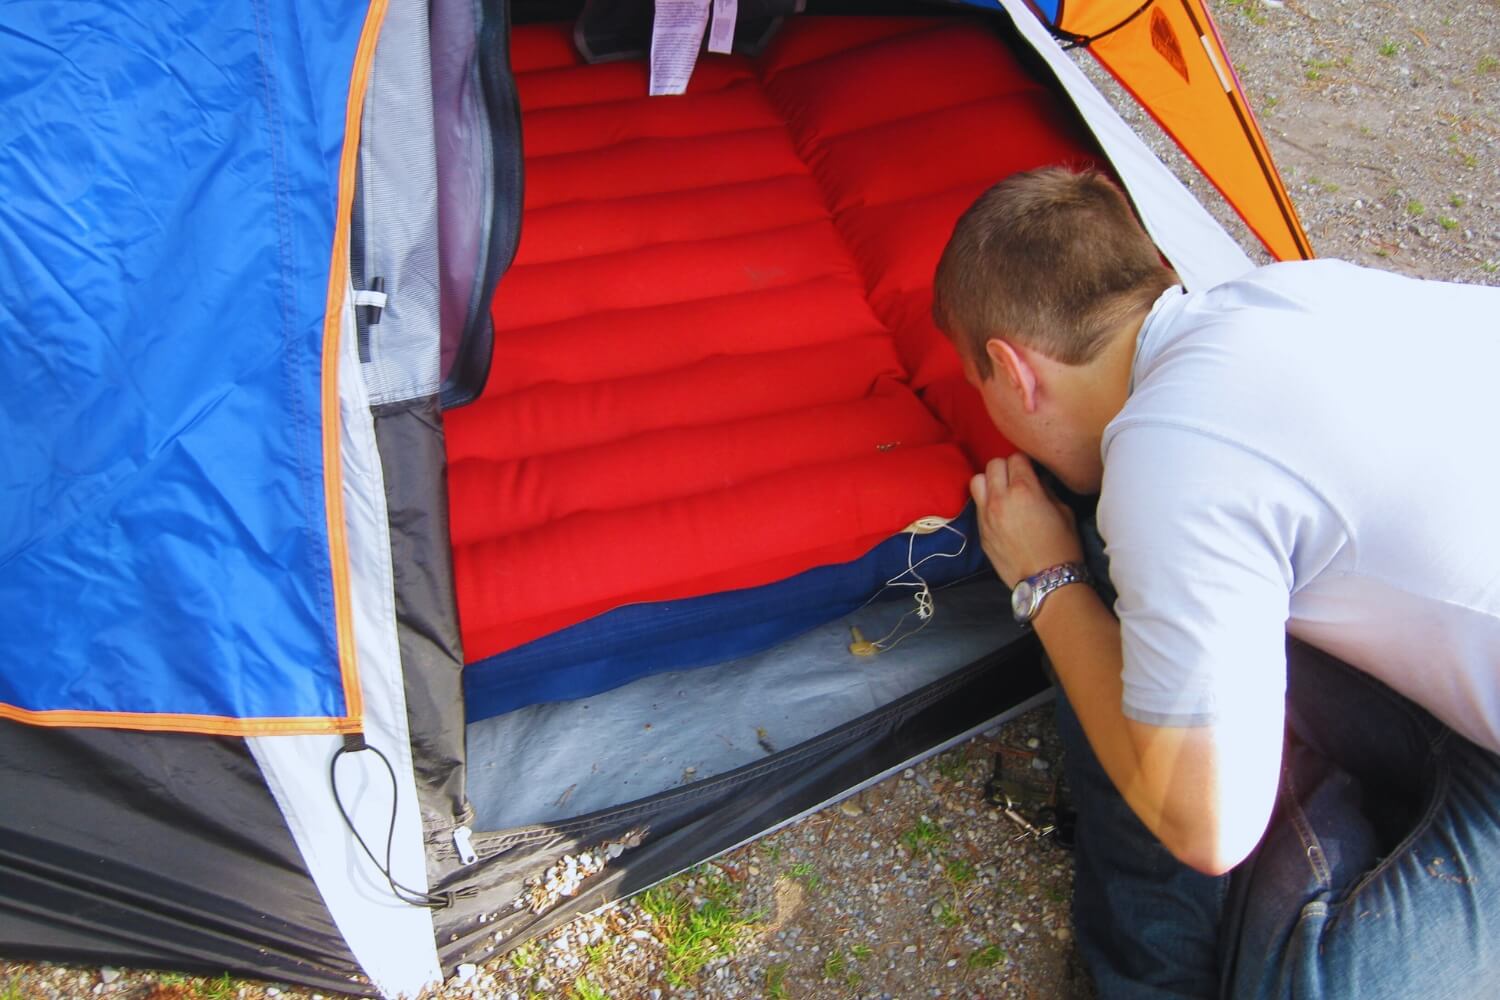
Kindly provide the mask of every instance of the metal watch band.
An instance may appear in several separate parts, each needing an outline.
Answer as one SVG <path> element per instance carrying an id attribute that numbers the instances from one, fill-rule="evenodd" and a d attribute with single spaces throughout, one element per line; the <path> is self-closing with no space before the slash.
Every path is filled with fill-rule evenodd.
<path id="1" fill-rule="evenodd" d="M 1074 583 L 1088 583 L 1092 579 L 1085 564 L 1081 562 L 1069 562 L 1055 565 L 1027 578 L 1018 585 L 1012 599 L 1013 615 L 1020 624 L 1029 624 L 1038 614 L 1047 596 L 1059 588 Z"/>

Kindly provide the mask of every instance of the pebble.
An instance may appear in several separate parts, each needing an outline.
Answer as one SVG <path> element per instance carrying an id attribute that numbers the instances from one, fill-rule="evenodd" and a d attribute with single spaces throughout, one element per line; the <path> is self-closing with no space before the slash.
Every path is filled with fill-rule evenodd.
<path id="1" fill-rule="evenodd" d="M 855 799 L 849 798 L 839 803 L 838 808 L 841 813 L 848 817 L 857 817 L 863 815 L 864 811 Z"/>
<path id="2" fill-rule="evenodd" d="M 477 976 L 478 970 L 477 965 L 470 963 L 463 963 L 458 966 L 455 973 L 455 981 L 461 984 L 465 984 L 471 982 Z"/>
<path id="3" fill-rule="evenodd" d="M 120 971 L 112 967 L 106 966 L 101 968 L 100 975 L 103 984 L 110 984 L 116 981 L 120 976 Z"/>
<path id="4" fill-rule="evenodd" d="M 1025 744 L 1027 748 L 1034 750 L 1038 749 L 1041 745 L 1040 739 L 1036 737 L 1032 737 L 1027 739 Z"/>

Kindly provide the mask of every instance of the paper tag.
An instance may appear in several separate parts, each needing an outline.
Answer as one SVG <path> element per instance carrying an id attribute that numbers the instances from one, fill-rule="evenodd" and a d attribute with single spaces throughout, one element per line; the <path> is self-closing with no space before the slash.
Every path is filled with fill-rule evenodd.
<path id="1" fill-rule="evenodd" d="M 649 92 L 651 96 L 683 94 L 692 74 L 708 20 L 710 0 L 656 0 L 651 47 Z"/>
<path id="2" fill-rule="evenodd" d="M 713 0 L 713 20 L 709 36 L 708 50 L 713 53 L 726 54 L 732 53 L 737 16 L 737 0 Z"/>

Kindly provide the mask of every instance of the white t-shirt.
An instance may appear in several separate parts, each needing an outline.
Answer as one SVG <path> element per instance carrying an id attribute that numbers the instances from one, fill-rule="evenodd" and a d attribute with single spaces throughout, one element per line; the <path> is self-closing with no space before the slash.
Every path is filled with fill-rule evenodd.
<path id="1" fill-rule="evenodd" d="M 1500 752 L 1500 289 L 1413 280 L 1332 260 L 1271 265 L 1204 292 L 1169 291 L 1157 302 L 1139 334 L 1129 399 L 1103 436 L 1104 477 L 1099 512 L 1123 634 L 1125 714 L 1139 721 L 1161 725 L 1207 725 L 1220 713 L 1265 706 L 1285 695 L 1285 635 L 1289 633 L 1375 676 L 1478 744 Z"/>

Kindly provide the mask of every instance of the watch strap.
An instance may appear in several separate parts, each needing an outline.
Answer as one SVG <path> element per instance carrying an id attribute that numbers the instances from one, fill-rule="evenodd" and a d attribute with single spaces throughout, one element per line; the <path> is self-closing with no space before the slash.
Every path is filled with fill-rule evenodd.
<path id="1" fill-rule="evenodd" d="M 1090 583 L 1092 578 L 1087 567 L 1083 562 L 1075 561 L 1054 565 L 1026 579 L 1033 589 L 1033 599 L 1030 613 L 1027 617 L 1028 622 L 1035 619 L 1047 597 L 1053 592 L 1062 587 L 1074 583 Z"/>

